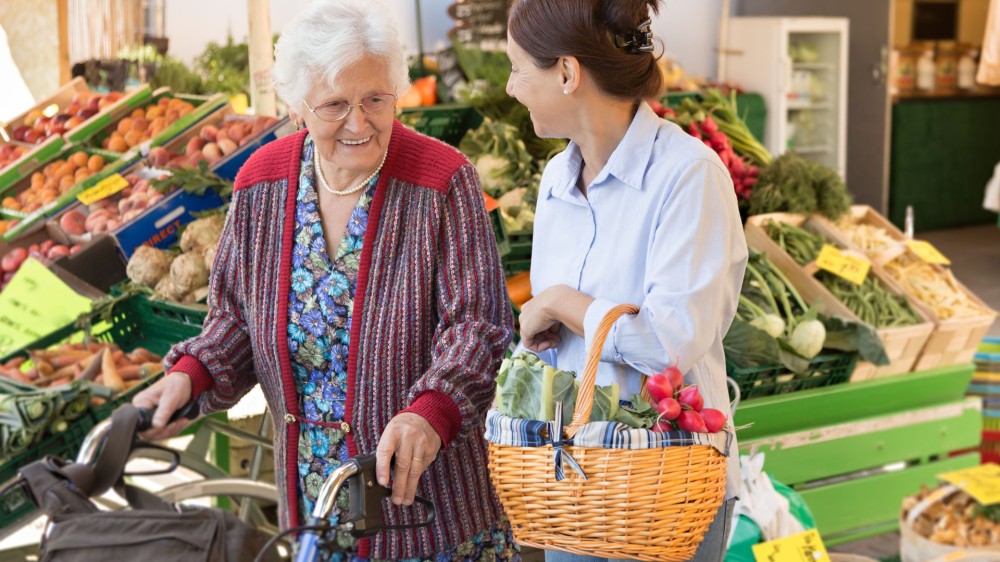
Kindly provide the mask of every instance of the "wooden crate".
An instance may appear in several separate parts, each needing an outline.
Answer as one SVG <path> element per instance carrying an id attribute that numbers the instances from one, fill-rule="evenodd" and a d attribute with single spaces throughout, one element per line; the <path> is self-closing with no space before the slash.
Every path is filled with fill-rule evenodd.
<path id="1" fill-rule="evenodd" d="M 913 305 L 934 323 L 934 329 L 914 366 L 916 370 L 928 369 L 936 367 L 971 362 L 982 339 L 987 334 L 995 319 L 996 313 L 975 317 L 941 320 L 932 309 L 918 300 L 914 294 L 896 283 Z M 872 208 L 864 205 L 856 205 L 851 208 L 850 216 L 855 222 L 882 228 L 893 238 L 901 242 L 905 242 L 905 236 L 897 227 Z M 816 217 L 815 221 L 822 224 L 838 243 L 855 250 L 860 251 L 851 241 L 848 235 L 822 217 Z M 970 297 L 973 302 L 989 311 L 990 307 L 964 285 L 956 279 L 957 286 Z M 892 280 L 891 276 L 883 268 L 873 263 L 873 268 L 881 273 L 882 277 Z M 943 273 L 946 269 L 941 266 L 933 265 L 931 267 Z"/>
<path id="2" fill-rule="evenodd" d="M 741 452 L 762 451 L 765 455 L 765 470 L 799 492 L 808 505 L 828 546 L 893 531 L 898 525 L 901 499 L 920 490 L 921 484 L 934 485 L 940 472 L 971 467 L 979 463 L 978 453 L 953 454 L 979 445 L 982 423 L 979 399 L 963 397 L 972 373 L 971 365 L 963 365 L 766 398 L 745 402 L 736 412 L 734 422 L 737 427 L 753 424 L 737 433 Z"/>
<path id="3" fill-rule="evenodd" d="M 860 322 L 860 318 L 838 299 L 821 283 L 795 262 L 793 258 L 768 236 L 763 226 L 769 219 L 812 230 L 827 239 L 836 242 L 829 228 L 811 216 L 779 213 L 751 216 L 747 221 L 745 228 L 748 245 L 755 250 L 764 252 L 773 265 L 786 275 L 808 305 L 817 307 L 821 313 L 831 316 L 837 316 Z M 914 307 L 917 314 L 923 321 L 910 326 L 877 329 L 890 363 L 881 367 L 866 361 L 859 361 L 851 378 L 852 382 L 867 380 L 908 372 L 913 369 L 935 326 L 923 308 Z M 906 297 L 902 289 L 882 271 L 873 268 L 872 274 L 894 294 Z"/>

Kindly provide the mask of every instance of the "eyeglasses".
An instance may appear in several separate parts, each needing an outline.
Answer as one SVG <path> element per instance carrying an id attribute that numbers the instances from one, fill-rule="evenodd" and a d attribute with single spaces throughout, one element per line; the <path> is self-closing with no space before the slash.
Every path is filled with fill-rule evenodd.
<path id="1" fill-rule="evenodd" d="M 353 107 L 358 106 L 366 113 L 372 115 L 381 113 L 393 107 L 397 98 L 396 94 L 380 93 L 363 98 L 359 104 L 351 104 L 344 100 L 335 100 L 321 104 L 315 108 L 310 107 L 307 102 L 303 101 L 307 108 L 318 118 L 324 121 L 333 122 L 341 120 L 347 117 Z"/>

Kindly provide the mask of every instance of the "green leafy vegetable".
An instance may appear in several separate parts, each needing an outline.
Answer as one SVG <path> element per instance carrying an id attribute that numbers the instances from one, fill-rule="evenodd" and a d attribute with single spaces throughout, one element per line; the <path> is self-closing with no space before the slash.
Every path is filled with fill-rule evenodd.
<path id="1" fill-rule="evenodd" d="M 523 352 L 503 361 L 497 380 L 497 391 L 499 410 L 504 414 L 514 418 L 551 422 L 554 417 L 554 401 L 560 401 L 563 405 L 563 423 L 568 424 L 572 418 L 576 397 L 576 382 L 574 373 L 562 371 L 546 364 L 533 354 Z"/>
<path id="2" fill-rule="evenodd" d="M 793 151 L 789 151 L 775 159 L 768 165 L 762 169 L 750 199 L 749 213 L 753 215 L 776 212 L 784 212 L 808 214 L 818 212 L 833 220 L 838 219 L 849 210 L 852 199 L 843 181 L 836 171 L 816 162 L 805 160 Z"/>

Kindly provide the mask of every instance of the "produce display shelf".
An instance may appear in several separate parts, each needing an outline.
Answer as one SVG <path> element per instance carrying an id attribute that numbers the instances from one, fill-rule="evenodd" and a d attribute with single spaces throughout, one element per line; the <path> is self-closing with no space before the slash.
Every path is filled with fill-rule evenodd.
<path id="1" fill-rule="evenodd" d="M 972 365 L 966 364 L 775 396 L 743 402 L 734 417 L 736 427 L 752 424 L 737 433 L 741 451 L 759 450 L 765 453 L 765 469 L 777 479 L 797 490 L 813 511 L 820 531 L 829 546 L 890 531 L 898 526 L 900 498 L 917 492 L 922 484 L 934 485 L 938 473 L 975 466 L 980 462 L 979 453 L 957 454 L 953 452 L 977 448 L 982 432 L 982 412 L 977 398 L 965 398 L 965 389 L 972 376 Z"/>
<path id="2" fill-rule="evenodd" d="M 110 322 L 101 322 L 95 315 L 89 318 L 95 324 L 89 334 L 98 341 L 113 342 L 126 350 L 143 347 L 159 355 L 164 355 L 173 344 L 200 333 L 201 326 L 184 317 L 170 314 L 167 307 L 144 307 L 131 297 L 115 305 Z M 154 380 L 150 379 L 96 408 L 91 408 L 87 414 L 78 420 L 65 432 L 50 436 L 36 446 L 0 466 L 0 484 L 14 478 L 18 469 L 46 455 L 65 457 L 74 457 L 84 436 L 98 422 L 106 418 L 118 406 L 130 400 L 134 394 Z M 34 507 L 15 489 L 9 495 L 0 497 L 0 529 L 32 512 Z M 74 337 L 83 337 L 83 331 L 72 323 L 26 346 L 20 350 L 0 359 L 2 363 L 16 356 L 24 356 L 28 349 L 46 348 Z"/>
<path id="3" fill-rule="evenodd" d="M 922 370 L 951 364 L 964 363 L 972 360 L 982 340 L 995 320 L 994 313 L 976 317 L 940 320 L 934 311 L 924 305 L 904 288 L 899 288 L 920 312 L 934 323 L 934 329 L 924 346 L 917 361 L 913 366 L 913 370 Z M 881 228 L 897 241 L 901 243 L 906 240 L 905 235 L 886 218 L 870 207 L 856 204 L 850 209 L 851 218 L 859 223 Z M 861 252 L 852 242 L 849 237 L 835 226 L 824 219 L 818 217 L 817 222 L 826 225 L 826 232 L 848 248 Z M 989 310 L 988 306 L 977 296 L 956 279 L 957 288 L 966 293 L 973 302 L 984 309 Z M 945 270 L 942 266 L 935 265 L 931 266 L 943 274 Z M 883 273 L 885 278 L 891 279 L 888 273 Z M 875 267 L 882 272 L 882 267 Z"/>

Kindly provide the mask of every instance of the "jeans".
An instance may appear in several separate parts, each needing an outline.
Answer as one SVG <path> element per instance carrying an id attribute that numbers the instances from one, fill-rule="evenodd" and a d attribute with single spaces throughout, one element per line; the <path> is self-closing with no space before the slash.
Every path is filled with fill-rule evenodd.
<path id="1" fill-rule="evenodd" d="M 725 556 L 731 518 L 735 503 L 735 499 L 729 499 L 724 502 L 706 533 L 694 556 L 689 562 L 722 562 Z M 579 555 L 560 551 L 546 550 L 545 555 L 545 562 L 614 562 L 610 559 Z"/>

